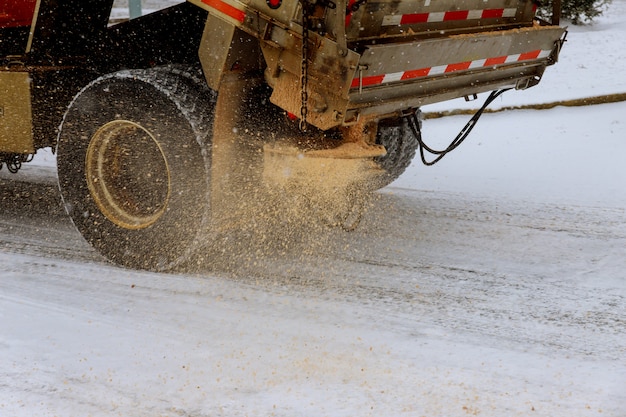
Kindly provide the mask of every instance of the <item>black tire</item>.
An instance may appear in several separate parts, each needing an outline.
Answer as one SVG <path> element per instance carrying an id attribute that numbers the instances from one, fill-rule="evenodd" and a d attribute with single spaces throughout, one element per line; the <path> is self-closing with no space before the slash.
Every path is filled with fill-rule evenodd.
<path id="1" fill-rule="evenodd" d="M 387 151 L 386 155 L 373 159 L 384 171 L 375 183 L 375 188 L 382 188 L 390 184 L 401 176 L 411 163 L 419 146 L 419 143 L 408 123 L 405 118 L 399 118 L 397 119 L 384 120 L 379 123 L 376 143 L 384 146 Z"/>
<path id="2" fill-rule="evenodd" d="M 168 71 L 153 69 L 121 71 L 101 77 L 84 88 L 74 99 L 65 114 L 58 137 L 57 154 L 59 185 L 67 212 L 85 239 L 110 261 L 128 267 L 159 271 L 171 269 L 186 261 L 210 230 L 210 166 L 212 127 L 216 94 L 190 78 Z"/>
<path id="3" fill-rule="evenodd" d="M 202 69 L 199 65 L 171 64 L 152 68 L 151 71 L 168 76 L 173 76 L 185 79 L 193 85 L 200 89 L 208 89 L 206 81 Z"/>

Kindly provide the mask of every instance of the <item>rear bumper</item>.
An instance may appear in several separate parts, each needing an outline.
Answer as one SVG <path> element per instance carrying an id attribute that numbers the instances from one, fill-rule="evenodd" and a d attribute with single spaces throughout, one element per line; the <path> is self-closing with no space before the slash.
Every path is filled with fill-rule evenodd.
<path id="1" fill-rule="evenodd" d="M 337 45 L 331 40 L 315 35 L 315 48 L 309 59 L 308 95 L 310 104 L 308 122 L 321 129 L 354 123 L 364 116 L 382 118 L 407 109 L 506 87 L 522 89 L 536 85 L 540 80 L 546 67 L 556 62 L 567 30 L 557 26 L 534 26 L 526 28 L 458 35 L 399 43 L 376 44 L 367 46 L 359 54 L 351 50 L 345 57 L 335 53 Z M 302 45 L 291 48 L 278 48 L 268 43 L 261 44 L 269 64 L 265 76 L 274 89 L 271 102 L 290 112 L 300 115 L 300 58 L 296 53 Z"/>
<path id="2" fill-rule="evenodd" d="M 526 88 L 536 85 L 540 80 L 546 67 L 556 62 L 566 33 L 564 28 L 552 26 L 535 26 L 535 27 L 496 32 L 469 34 L 412 42 L 407 44 L 377 45 L 367 48 L 361 56 L 351 87 L 346 112 L 346 122 L 360 115 L 382 114 L 470 95 L 505 87 Z"/>

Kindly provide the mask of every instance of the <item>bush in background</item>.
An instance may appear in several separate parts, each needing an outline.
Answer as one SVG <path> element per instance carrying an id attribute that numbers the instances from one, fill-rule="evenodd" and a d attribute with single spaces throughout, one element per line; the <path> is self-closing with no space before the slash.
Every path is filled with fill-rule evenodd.
<path id="1" fill-rule="evenodd" d="M 575 25 L 587 23 L 591 23 L 593 19 L 601 15 L 607 8 L 611 1 L 612 0 L 562 0 L 562 10 L 561 17 L 569 20 Z M 546 0 L 541 2 L 537 12 L 539 16 L 549 20 L 552 14 L 552 0 Z"/>

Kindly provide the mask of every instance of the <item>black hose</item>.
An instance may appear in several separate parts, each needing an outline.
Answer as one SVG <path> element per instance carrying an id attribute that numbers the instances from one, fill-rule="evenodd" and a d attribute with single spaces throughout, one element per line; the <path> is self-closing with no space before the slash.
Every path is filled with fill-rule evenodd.
<path id="1" fill-rule="evenodd" d="M 415 112 L 407 116 L 406 116 L 408 123 L 419 144 L 419 150 L 421 159 L 424 164 L 428 166 L 434 165 L 450 152 L 457 148 L 468 136 L 475 126 L 486 108 L 491 103 L 504 92 L 510 90 L 510 88 L 507 89 L 495 90 L 489 96 L 481 107 L 471 118 L 447 148 L 443 150 L 434 150 L 424 143 L 421 133 L 421 124 Z M 425 151 L 437 157 L 431 161 L 426 160 Z"/>

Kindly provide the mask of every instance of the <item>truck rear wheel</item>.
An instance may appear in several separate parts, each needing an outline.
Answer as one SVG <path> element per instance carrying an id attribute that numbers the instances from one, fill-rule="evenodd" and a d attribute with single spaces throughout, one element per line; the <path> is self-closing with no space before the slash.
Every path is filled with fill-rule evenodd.
<path id="1" fill-rule="evenodd" d="M 375 183 L 375 188 L 382 188 L 390 184 L 401 176 L 411 163 L 419 146 L 418 140 L 409 126 L 406 118 L 399 118 L 380 121 L 378 129 L 376 144 L 385 146 L 387 154 L 383 156 L 373 159 L 384 172 Z"/>
<path id="2" fill-rule="evenodd" d="M 128 267 L 152 270 L 168 270 L 186 261 L 210 231 L 210 183 L 211 131 L 216 95 L 205 86 L 197 84 L 193 79 L 170 72 L 154 69 L 122 71 L 99 78 L 83 89 L 69 106 L 60 129 L 57 148 L 59 185 L 66 208 L 75 225 L 87 241 L 112 262 Z"/>

